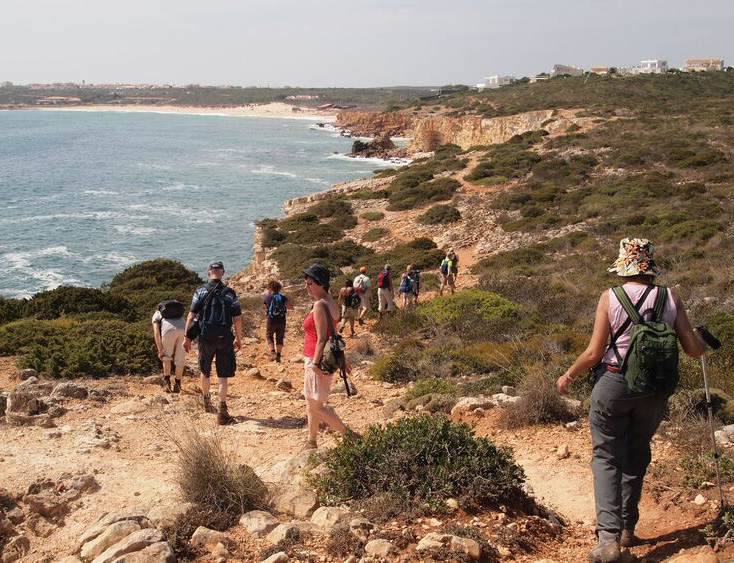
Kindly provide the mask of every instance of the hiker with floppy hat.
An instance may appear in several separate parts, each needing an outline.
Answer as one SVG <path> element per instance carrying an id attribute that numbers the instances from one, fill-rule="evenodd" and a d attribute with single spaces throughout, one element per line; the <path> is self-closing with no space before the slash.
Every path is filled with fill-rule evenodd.
<path id="1" fill-rule="evenodd" d="M 186 323 L 186 338 L 183 345 L 187 352 L 191 349 L 192 337 L 199 337 L 198 352 L 199 366 L 201 373 L 200 382 L 205 413 L 218 412 L 218 425 L 232 424 L 236 420 L 228 414 L 227 403 L 228 379 L 235 375 L 236 365 L 235 354 L 241 349 L 242 331 L 242 311 L 235 292 L 221 281 L 225 271 L 221 261 L 215 261 L 209 264 L 207 271 L 209 281 L 195 291 Z M 212 405 L 210 395 L 210 378 L 212 363 L 215 359 L 218 382 L 219 405 L 217 412 Z M 233 337 L 232 324 L 236 332 Z"/>
<path id="2" fill-rule="evenodd" d="M 633 534 L 639 518 L 638 506 L 645 474 L 651 459 L 650 442 L 665 412 L 668 398 L 678 382 L 678 340 L 688 356 L 697 357 L 704 353 L 705 345 L 692 327 L 682 302 L 669 288 L 654 285 L 655 278 L 661 273 L 653 258 L 653 245 L 649 240 L 624 238 L 620 243 L 618 258 L 609 270 L 624 280 L 623 286 L 603 291 L 597 306 L 593 333 L 588 347 L 557 381 L 558 391 L 563 393 L 574 378 L 594 367 L 596 380 L 591 397 L 589 420 L 592 442 L 592 466 L 596 510 L 598 545 L 589 554 L 589 561 L 609 563 L 621 560 L 620 547 L 629 547 L 640 540 Z"/>
<path id="3" fill-rule="evenodd" d="M 314 300 L 312 309 L 303 321 L 304 339 L 303 355 L 304 359 L 304 388 L 303 393 L 306 400 L 306 409 L 308 424 L 308 438 L 302 449 L 305 450 L 317 448 L 317 436 L 320 423 L 324 422 L 343 435 L 350 433 L 332 406 L 326 404 L 331 390 L 333 377 L 330 373 L 320 368 L 327 343 L 336 330 L 339 307 L 330 294 L 329 289 L 331 275 L 329 269 L 317 263 L 303 271 L 308 295 Z"/>

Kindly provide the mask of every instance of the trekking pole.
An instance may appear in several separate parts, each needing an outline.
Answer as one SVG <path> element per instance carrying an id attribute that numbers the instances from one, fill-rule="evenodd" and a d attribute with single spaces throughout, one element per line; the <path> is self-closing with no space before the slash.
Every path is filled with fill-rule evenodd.
<path id="1" fill-rule="evenodd" d="M 720 506 L 720 512 L 723 511 L 725 503 L 722 487 L 719 465 L 719 456 L 715 436 L 713 414 L 713 408 L 708 380 L 706 354 L 701 355 L 701 361 L 703 376 L 710 433 L 715 464 L 716 480 L 719 494 Z M 717 349 L 721 346 L 721 342 L 717 339 L 707 330 L 705 326 L 702 325 L 696 328 L 699 334 L 706 344 L 713 349 Z"/>

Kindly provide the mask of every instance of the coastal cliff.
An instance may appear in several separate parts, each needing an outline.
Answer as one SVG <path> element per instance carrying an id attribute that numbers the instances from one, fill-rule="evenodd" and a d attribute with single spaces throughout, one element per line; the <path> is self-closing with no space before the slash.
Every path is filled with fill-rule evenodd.
<path id="1" fill-rule="evenodd" d="M 454 144 L 466 150 L 471 147 L 504 143 L 513 136 L 545 128 L 551 134 L 564 132 L 573 124 L 583 127 L 591 124 L 592 118 L 577 116 L 578 110 L 549 110 L 526 112 L 508 116 L 485 118 L 478 116 L 465 116 L 433 115 L 415 116 L 402 112 L 381 113 L 365 112 L 341 112 L 338 116 L 335 125 L 355 135 L 374 136 L 382 134 L 411 137 L 406 146 L 410 154 L 433 151 L 442 144 Z"/>

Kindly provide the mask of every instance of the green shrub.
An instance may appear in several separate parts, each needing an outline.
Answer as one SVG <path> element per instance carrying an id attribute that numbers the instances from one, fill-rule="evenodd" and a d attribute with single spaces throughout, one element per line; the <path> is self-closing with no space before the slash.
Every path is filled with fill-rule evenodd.
<path id="1" fill-rule="evenodd" d="M 406 182 L 396 187 L 397 180 L 391 185 L 390 190 L 388 210 L 395 211 L 406 210 L 421 207 L 429 203 L 451 199 L 456 191 L 460 186 L 459 182 L 452 178 L 440 178 L 434 180 L 424 181 L 414 186 L 412 182 Z"/>
<path id="2" fill-rule="evenodd" d="M 423 304 L 418 309 L 419 315 L 440 325 L 456 323 L 468 318 L 472 318 L 485 321 L 492 321 L 498 318 L 510 318 L 517 319 L 520 315 L 520 309 L 517 305 L 494 293 L 473 288 L 457 292 L 452 295 L 441 296 Z"/>
<path id="3" fill-rule="evenodd" d="M 382 220 L 385 216 L 384 212 L 376 211 L 369 211 L 361 214 L 360 217 L 368 221 L 375 221 Z"/>
<path id="4" fill-rule="evenodd" d="M 39 334 L 48 334 L 47 338 L 34 337 L 28 340 L 30 344 L 22 345 L 19 350 L 27 352 L 20 360 L 21 367 L 29 367 L 48 377 L 61 378 L 70 378 L 83 376 L 102 377 L 113 375 L 120 375 L 150 373 L 159 364 L 149 322 L 129 323 L 118 321 L 80 322 L 46 321 L 29 321 L 32 330 L 36 330 Z M 5 331 L 0 334 L 0 348 L 6 349 Z M 3 329 L 10 329 L 12 325 L 6 325 Z"/>
<path id="5" fill-rule="evenodd" d="M 19 319 L 26 316 L 27 299 L 7 299 L 1 296 L 0 297 L 0 325 Z"/>
<path id="6" fill-rule="evenodd" d="M 328 504 L 369 498 L 386 493 L 405 499 L 421 501 L 438 508 L 446 498 L 456 497 L 466 506 L 496 506 L 500 504 L 513 505 L 524 498 L 521 487 L 524 480 L 523 470 L 514 463 L 510 450 L 496 447 L 488 438 L 475 438 L 467 425 L 453 423 L 440 414 L 405 419 L 382 426 L 371 426 L 361 440 L 344 440 L 326 454 L 324 473 L 313 481 L 321 498 Z"/>
<path id="7" fill-rule="evenodd" d="M 452 223 L 460 220 L 461 216 L 460 212 L 454 207 L 450 205 L 435 205 L 417 218 L 418 223 L 431 225 Z"/>
<path id="8" fill-rule="evenodd" d="M 61 286 L 52 290 L 37 293 L 28 302 L 26 309 L 26 315 L 45 320 L 55 319 L 61 317 L 96 312 L 105 312 L 125 318 L 130 318 L 133 313 L 130 303 L 124 298 L 115 293 L 105 292 L 99 289 L 70 286 Z"/>
<path id="9" fill-rule="evenodd" d="M 324 218 L 351 215 L 352 213 L 352 206 L 350 202 L 343 199 L 333 198 L 329 198 L 320 201 L 308 208 L 308 212 L 313 214 L 320 218 Z"/>
<path id="10" fill-rule="evenodd" d="M 365 232 L 361 239 L 364 242 L 375 242 L 387 236 L 390 232 L 387 228 L 377 227 L 367 230 L 369 231 Z"/>
<path id="11" fill-rule="evenodd" d="M 690 487 L 696 488 L 700 488 L 703 482 L 715 482 L 716 478 L 716 472 L 714 460 L 712 451 L 689 453 L 683 455 L 680 460 L 680 465 L 684 471 L 683 484 Z M 724 483 L 730 483 L 734 482 L 734 462 L 724 455 L 719 455 L 719 467 L 721 478 Z"/>
<path id="12" fill-rule="evenodd" d="M 387 199 L 389 192 L 386 190 L 380 190 L 363 189 L 350 193 L 346 199 L 359 200 Z M 383 177 L 396 174 L 396 171 L 392 170 L 387 170 L 375 175 L 378 177 Z"/>
<path id="13" fill-rule="evenodd" d="M 667 241 L 679 241 L 706 242 L 723 230 L 722 225 L 715 221 L 707 220 L 690 220 L 670 226 L 661 233 L 662 238 Z"/>
<path id="14" fill-rule="evenodd" d="M 416 399 L 425 395 L 432 394 L 455 396 L 459 393 L 457 387 L 452 381 L 440 378 L 427 378 L 418 380 L 408 391 L 405 395 L 406 400 Z"/>
<path id="15" fill-rule="evenodd" d="M 320 244 L 337 241 L 343 238 L 344 234 L 343 230 L 330 224 L 314 224 L 305 229 L 289 232 L 285 239 L 287 243 L 298 244 L 303 245 Z"/>
<path id="16" fill-rule="evenodd" d="M 328 222 L 328 225 L 341 230 L 346 230 L 354 228 L 358 223 L 357 218 L 353 215 L 341 215 L 339 216 L 335 216 L 332 220 Z"/>
<path id="17" fill-rule="evenodd" d="M 407 353 L 402 353 L 398 351 L 380 357 L 369 369 L 370 376 L 376 379 L 390 383 L 411 381 L 416 379 L 418 373 L 416 369 L 416 358 L 415 354 Z"/>

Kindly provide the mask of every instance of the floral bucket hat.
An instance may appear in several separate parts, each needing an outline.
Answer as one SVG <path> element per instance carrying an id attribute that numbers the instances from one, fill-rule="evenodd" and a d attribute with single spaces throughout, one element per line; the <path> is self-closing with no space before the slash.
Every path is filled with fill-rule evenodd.
<path id="1" fill-rule="evenodd" d="M 651 275 L 656 276 L 661 274 L 661 270 L 656 264 L 653 258 L 654 246 L 648 239 L 630 238 L 625 238 L 620 241 L 619 250 L 619 257 L 607 271 L 615 273 L 619 276 L 625 277 L 639 275 Z"/>

